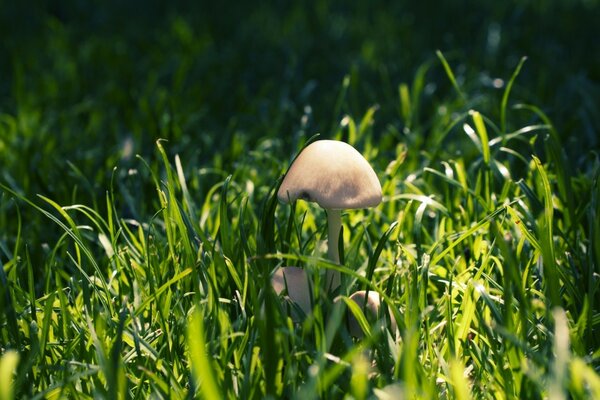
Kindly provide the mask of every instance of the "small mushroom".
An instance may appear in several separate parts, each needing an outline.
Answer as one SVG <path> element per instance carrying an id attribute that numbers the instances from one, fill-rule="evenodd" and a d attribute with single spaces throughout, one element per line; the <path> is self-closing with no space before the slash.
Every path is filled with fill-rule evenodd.
<path id="1" fill-rule="evenodd" d="M 382 189 L 376 174 L 368 162 L 357 150 L 347 143 L 331 140 L 319 140 L 306 147 L 298 156 L 289 169 L 278 191 L 279 200 L 285 202 L 292 202 L 298 199 L 315 202 L 326 210 L 328 221 L 328 256 L 332 261 L 339 263 L 338 241 L 341 227 L 341 210 L 374 207 L 380 203 L 382 198 Z M 333 292 L 340 284 L 340 276 L 338 271 L 327 271 L 327 286 Z"/>
<path id="2" fill-rule="evenodd" d="M 311 290 L 308 278 L 305 271 L 301 268 L 292 266 L 283 267 L 277 268 L 271 279 L 271 284 L 273 288 L 278 295 L 285 291 L 287 292 L 287 298 L 293 303 L 297 304 L 305 315 L 308 315 L 312 309 L 310 293 L 311 295 Z M 292 319 L 297 322 L 303 318 L 296 312 L 292 312 Z"/>
<path id="3" fill-rule="evenodd" d="M 376 322 L 379 314 L 379 310 L 381 303 L 381 299 L 379 293 L 372 291 L 366 292 L 365 290 L 361 290 L 353 293 L 349 298 L 356 303 L 363 311 L 368 322 L 372 323 Z M 348 327 L 349 331 L 352 336 L 360 338 L 364 337 L 364 333 L 361 328 L 360 325 L 352 312 L 348 312 Z M 389 315 L 391 322 L 391 328 L 394 333 L 397 329 L 397 324 L 393 314 L 389 313 Z"/>

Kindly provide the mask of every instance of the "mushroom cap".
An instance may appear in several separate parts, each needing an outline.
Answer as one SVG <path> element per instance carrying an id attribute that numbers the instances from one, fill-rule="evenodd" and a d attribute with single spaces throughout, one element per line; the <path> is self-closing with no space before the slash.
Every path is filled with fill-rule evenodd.
<path id="1" fill-rule="evenodd" d="M 322 207 L 328 209 L 351 209 L 371 207 L 377 206 L 381 202 L 382 196 L 382 189 L 376 174 L 368 162 L 355 148 L 344 142 L 332 140 L 320 140 L 310 144 L 297 157 L 289 169 L 278 191 L 279 200 L 285 202 L 301 199 L 318 203 Z"/>
<path id="2" fill-rule="evenodd" d="M 298 305 L 305 315 L 309 315 L 312 311 L 311 298 L 311 290 L 306 271 L 301 268 L 292 266 L 290 266 L 277 268 L 271 279 L 271 283 L 275 291 L 278 295 L 287 289 L 287 298 Z M 300 320 L 296 314 L 294 320 Z"/>

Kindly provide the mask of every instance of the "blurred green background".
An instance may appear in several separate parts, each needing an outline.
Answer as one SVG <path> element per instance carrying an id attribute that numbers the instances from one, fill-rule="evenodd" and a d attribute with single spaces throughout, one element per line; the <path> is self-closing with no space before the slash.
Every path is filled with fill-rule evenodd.
<path id="1" fill-rule="evenodd" d="M 399 143 L 414 135 L 426 142 L 433 114 L 458 98 L 434 51 L 441 50 L 456 74 L 458 83 L 471 96 L 457 108 L 479 108 L 494 118 L 505 84 L 523 55 L 529 57 L 514 87 L 512 98 L 540 106 L 555 123 L 574 168 L 586 168 L 586 158 L 578 157 L 582 149 L 598 149 L 600 89 L 600 6 L 597 0 L 531 1 L 388 1 L 250 2 L 88 1 L 20 2 L 3 0 L 0 10 L 0 179 L 27 196 L 41 193 L 63 204 L 75 201 L 89 204 L 105 194 L 115 165 L 124 176 L 131 166 L 139 166 L 135 153 L 150 161 L 156 157 L 154 142 L 159 138 L 168 139 L 167 152 L 180 154 L 189 170 L 208 166 L 227 171 L 249 149 L 260 149 L 261 144 L 274 138 L 281 153 L 275 158 L 286 161 L 301 139 L 318 132 L 328 138 L 345 113 L 359 118 L 370 106 L 378 105 L 373 135 L 392 130 Z M 398 84 L 411 83 L 417 74 L 423 74 L 425 84 L 419 102 L 418 121 L 410 128 L 400 115 Z M 342 82 L 347 75 L 350 83 L 343 101 L 338 104 Z"/>

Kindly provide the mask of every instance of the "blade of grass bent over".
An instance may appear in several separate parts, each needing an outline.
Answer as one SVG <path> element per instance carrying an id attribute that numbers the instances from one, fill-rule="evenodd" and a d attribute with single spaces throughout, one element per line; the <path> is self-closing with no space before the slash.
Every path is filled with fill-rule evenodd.
<path id="1" fill-rule="evenodd" d="M 464 94 L 460 88 L 458 84 L 454 74 L 449 64 L 443 54 L 440 50 L 437 50 L 436 53 L 437 57 L 439 58 L 448 77 L 451 83 L 462 100 L 465 100 L 466 98 Z"/>

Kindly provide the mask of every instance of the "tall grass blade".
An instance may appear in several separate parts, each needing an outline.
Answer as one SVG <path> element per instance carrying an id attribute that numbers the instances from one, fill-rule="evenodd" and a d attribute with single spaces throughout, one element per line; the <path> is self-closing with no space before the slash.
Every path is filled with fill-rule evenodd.
<path id="1" fill-rule="evenodd" d="M 219 232 L 219 236 L 224 254 L 230 258 L 234 257 L 233 231 L 228 213 L 228 203 L 227 199 L 228 189 L 232 176 L 230 174 L 223 183 L 221 190 L 221 196 L 219 204 L 219 219 L 220 223 Z"/>
<path id="2" fill-rule="evenodd" d="M 500 128 L 502 136 L 506 133 L 506 112 L 508 100 L 511 91 L 514 83 L 516 79 L 520 72 L 523 65 L 527 59 L 527 57 L 522 57 L 514 71 L 511 77 L 507 83 L 502 97 L 500 111 Z"/>
<path id="3" fill-rule="evenodd" d="M 482 117 L 480 113 L 476 111 L 472 111 L 470 113 L 474 123 L 476 131 L 479 137 L 479 142 L 481 145 L 483 160 L 486 166 L 489 166 L 490 160 L 490 152 L 489 141 L 487 131 Z"/>
<path id="4" fill-rule="evenodd" d="M 449 64 L 441 51 L 437 49 L 436 54 L 442 65 L 446 73 L 446 74 L 455 90 L 462 100 L 466 100 L 466 98 L 459 86 L 455 76 Z"/>
<path id="5" fill-rule="evenodd" d="M 204 325 L 204 316 L 200 309 L 196 308 L 189 321 L 187 332 L 187 343 L 189 350 L 189 357 L 195 385 L 195 393 L 193 397 L 197 396 L 209 400 L 218 400 L 223 398 L 221 391 L 217 382 L 215 372 L 212 363 L 212 358 L 207 346 Z"/>
<path id="6" fill-rule="evenodd" d="M 544 211 L 539 228 L 540 243 L 542 255 L 544 262 L 544 275 L 546 282 L 547 295 L 550 302 L 551 306 L 561 306 L 561 299 L 559 277 L 555 256 L 555 251 L 553 230 L 554 218 L 554 207 L 552 199 L 552 193 L 548 177 L 544 168 L 541 162 L 537 157 L 533 157 L 538 174 L 541 180 L 544 200 Z"/>
<path id="7" fill-rule="evenodd" d="M 373 276 L 375 268 L 380 256 L 383 249 L 387 242 L 389 237 L 398 225 L 398 221 L 394 221 L 382 236 L 379 240 L 375 249 L 373 253 L 370 255 L 367 268 L 366 274 L 366 278 L 368 281 L 372 281 Z M 364 289 L 368 289 L 366 286 Z"/>

